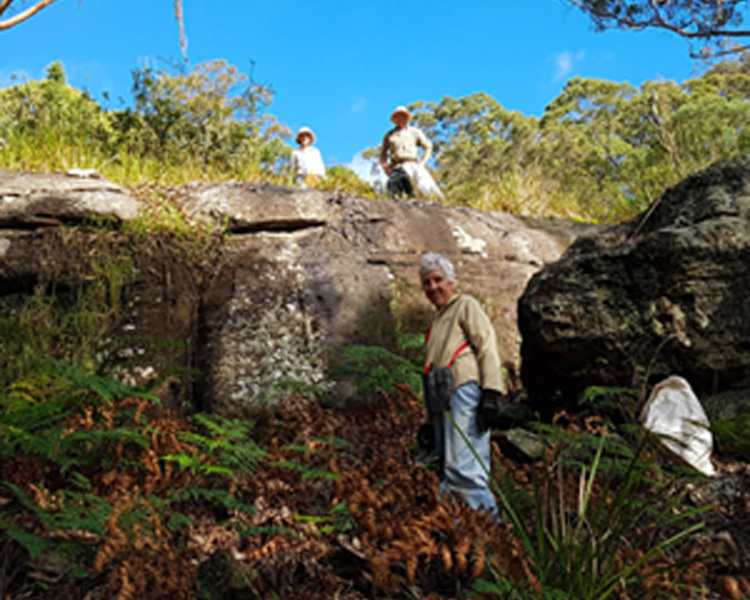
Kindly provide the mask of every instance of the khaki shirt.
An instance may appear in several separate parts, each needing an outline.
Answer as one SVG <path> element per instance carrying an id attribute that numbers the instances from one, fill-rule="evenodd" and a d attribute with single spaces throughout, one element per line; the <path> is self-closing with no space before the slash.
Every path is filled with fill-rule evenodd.
<path id="1" fill-rule="evenodd" d="M 389 131 L 385 136 L 382 143 L 380 156 L 382 161 L 389 161 L 390 166 L 394 166 L 402 162 L 419 160 L 419 154 L 418 149 L 420 146 L 426 151 L 432 149 L 432 144 L 425 134 L 417 127 L 407 126 L 402 129 L 395 128 Z"/>
<path id="2" fill-rule="evenodd" d="M 492 389 L 500 392 L 504 392 L 499 355 L 494 328 L 489 318 L 476 299 L 468 295 L 458 294 L 440 310 L 431 325 L 425 348 L 425 364 L 438 368 L 447 366 L 456 350 L 466 341 L 470 344 L 458 356 L 452 366 L 454 389 L 466 383 L 474 381 L 483 389 Z"/>

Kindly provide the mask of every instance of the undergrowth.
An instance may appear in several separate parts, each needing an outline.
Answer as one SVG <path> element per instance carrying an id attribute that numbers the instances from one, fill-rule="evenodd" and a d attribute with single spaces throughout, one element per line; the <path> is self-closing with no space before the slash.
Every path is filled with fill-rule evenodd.
<path id="1" fill-rule="evenodd" d="M 13 501 L 0 520 L 5 536 L 21 545 L 33 560 L 43 552 L 53 552 L 81 578 L 106 571 L 112 589 L 118 591 L 118 598 L 147 597 L 187 597 L 194 584 L 192 561 L 195 553 L 184 544 L 185 533 L 201 514 L 216 510 L 254 512 L 254 508 L 232 489 L 236 477 L 250 474 L 265 454 L 246 434 L 253 424 L 240 421 L 228 422 L 212 415 L 198 415 L 190 421 L 160 409 L 155 399 L 145 392 L 63 363 L 53 362 L 47 365 L 48 380 L 56 382 L 54 398 L 46 398 L 29 389 L 2 399 L 0 456 L 4 485 Z"/>
<path id="2" fill-rule="evenodd" d="M 520 464 L 503 455 L 496 443 L 492 477 L 505 523 L 496 523 L 486 514 L 439 495 L 436 473 L 416 462 L 411 447 L 423 417 L 423 406 L 406 385 L 394 382 L 393 391 L 353 410 L 326 409 L 301 389 L 249 419 L 227 419 L 206 413 L 183 418 L 161 407 L 148 392 L 65 362 L 46 362 L 44 384 L 3 395 L 0 422 L 0 514 L 1 546 L 13 555 L 16 567 L 0 572 L 8 597 L 55 598 L 74 581 L 82 593 L 104 582 L 117 598 L 214 598 L 225 592 L 228 573 L 241 568 L 247 597 L 309 598 L 318 597 L 379 598 L 505 598 L 521 600 L 564 598 L 675 598 L 700 585 L 702 564 L 685 556 L 684 543 L 700 526 L 699 514 L 684 507 L 673 476 L 651 459 L 649 444 L 633 445 L 593 417 L 580 424 L 571 416 L 538 430 L 546 449 L 543 460 Z M 47 584 L 32 576 L 42 565 L 47 569 Z"/>
<path id="3" fill-rule="evenodd" d="M 69 361 L 103 373 L 112 373 L 123 364 L 121 347 L 128 342 L 115 335 L 116 327 L 125 313 L 128 291 L 135 282 L 146 260 L 160 261 L 175 260 L 195 267 L 194 272 L 199 274 L 213 258 L 221 242 L 221 232 L 212 231 L 184 215 L 167 189 L 154 185 L 144 185 L 132 190 L 141 202 L 141 211 L 138 217 L 123 224 L 119 231 L 106 221 L 90 222 L 75 230 L 74 236 L 68 228 L 62 228 L 45 242 L 56 256 L 49 273 L 43 273 L 31 288 L 27 285 L 0 297 L 0 395 L 12 385 L 17 389 L 30 385 L 42 385 L 37 372 L 40 364 L 50 357 Z M 142 340 L 144 346 L 163 344 L 165 340 Z"/>
<path id="4" fill-rule="evenodd" d="M 541 461 L 529 472 L 531 489 L 524 489 L 501 475 L 498 493 L 507 515 L 532 558 L 547 598 L 601 599 L 608 598 L 681 598 L 689 586 L 698 589 L 705 569 L 701 562 L 688 557 L 686 542 L 704 526 L 699 515 L 706 510 L 688 507 L 681 489 L 683 482 L 680 475 L 660 469 L 657 457 L 657 441 L 645 435 L 634 447 L 605 425 L 601 418 L 590 417 L 582 428 L 572 421 L 566 427 L 537 425 L 546 449 Z"/>

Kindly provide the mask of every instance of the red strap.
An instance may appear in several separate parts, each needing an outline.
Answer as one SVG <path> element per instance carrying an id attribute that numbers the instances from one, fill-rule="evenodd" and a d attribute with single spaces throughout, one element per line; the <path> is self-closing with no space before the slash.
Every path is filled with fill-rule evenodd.
<path id="1" fill-rule="evenodd" d="M 468 342 L 466 340 L 456 351 L 447 365 L 447 368 L 451 368 L 453 363 L 454 363 L 458 356 L 463 350 L 469 346 Z"/>
<path id="2" fill-rule="evenodd" d="M 454 353 L 446 366 L 447 368 L 451 368 L 458 356 L 463 350 L 469 346 L 468 341 L 465 341 Z M 425 365 L 424 369 L 424 373 L 428 373 L 430 370 L 430 365 Z M 429 337 L 430 330 L 429 328 L 426 337 L 426 342 Z"/>

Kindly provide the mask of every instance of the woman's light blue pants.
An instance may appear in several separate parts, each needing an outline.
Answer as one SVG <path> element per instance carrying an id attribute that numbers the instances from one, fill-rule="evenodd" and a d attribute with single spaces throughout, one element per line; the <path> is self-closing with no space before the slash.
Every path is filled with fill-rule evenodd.
<path id="1" fill-rule="evenodd" d="M 444 415 L 438 415 L 432 418 L 435 431 L 436 450 L 443 459 L 443 475 L 440 488 L 442 492 L 451 492 L 460 497 L 472 508 L 486 510 L 496 517 L 498 512 L 496 501 L 489 487 L 490 445 L 490 431 L 479 432 L 476 418 L 482 391 L 474 381 L 457 387 L 452 396 L 450 413 L 453 422 Z M 465 435 L 466 441 L 459 430 Z"/>

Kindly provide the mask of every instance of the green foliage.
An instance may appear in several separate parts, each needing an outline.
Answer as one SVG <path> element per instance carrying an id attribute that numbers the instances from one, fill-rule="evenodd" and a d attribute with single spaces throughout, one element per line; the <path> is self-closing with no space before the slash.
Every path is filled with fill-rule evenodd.
<path id="1" fill-rule="evenodd" d="M 322 190 L 334 192 L 339 191 L 347 193 L 351 195 L 372 199 L 377 198 L 377 193 L 371 184 L 359 178 L 357 174 L 349 168 L 342 166 L 335 166 L 327 169 L 326 175 L 326 179 L 318 183 L 315 187 Z"/>
<path id="2" fill-rule="evenodd" d="M 0 158 L 7 169 L 58 171 L 76 167 L 96 169 L 108 178 L 122 183 L 159 182 L 179 183 L 207 178 L 216 181 L 231 179 L 256 180 L 278 170 L 290 150 L 283 140 L 291 132 L 271 115 L 264 112 L 271 103 L 273 91 L 252 81 L 221 59 L 196 65 L 189 73 L 146 65 L 133 71 L 134 107 L 106 112 L 86 94 L 67 85 L 62 64 L 51 65 L 46 80 L 25 82 L 0 90 L 0 136 L 6 141 L 0 148 Z"/>
<path id="3" fill-rule="evenodd" d="M 65 362 L 48 360 L 40 364 L 41 371 L 37 372 L 43 385 L 36 388 L 24 384 L 22 394 L 18 393 L 19 385 L 12 385 L 7 396 L 0 396 L 0 407 L 2 411 L 0 418 L 0 458 L 13 457 L 18 453 L 41 456 L 56 463 L 63 472 L 74 466 L 79 467 L 95 465 L 109 466 L 107 461 L 114 457 L 105 451 L 119 443 L 133 443 L 144 446 L 147 439 L 145 435 L 129 428 L 113 427 L 103 430 L 66 432 L 64 422 L 75 410 L 94 406 L 130 396 L 156 400 L 142 391 L 110 378 L 102 377 Z"/>
<path id="4" fill-rule="evenodd" d="M 53 543 L 43 537 L 34 534 L 18 527 L 10 527 L 4 532 L 10 539 L 14 540 L 23 546 L 29 554 L 31 558 L 34 558 L 46 550 L 53 546 Z"/>
<path id="5" fill-rule="evenodd" d="M 232 420 L 213 414 L 200 413 L 193 416 L 198 432 L 180 432 L 180 439 L 198 447 L 199 453 L 164 456 L 162 459 L 175 461 L 183 468 L 190 468 L 193 473 L 218 474 L 233 477 L 236 470 L 248 474 L 253 472 L 257 464 L 266 454 L 251 438 L 254 422 L 246 420 Z M 218 465 L 206 464 L 205 455 L 215 457 Z"/>
<path id="6" fill-rule="evenodd" d="M 717 419 L 711 422 L 711 430 L 718 450 L 724 455 L 730 455 L 740 457 L 745 457 L 750 456 L 750 412 L 737 415 L 734 419 Z"/>
<path id="7" fill-rule="evenodd" d="M 67 85 L 62 64 L 56 61 L 48 69 L 48 77 L 42 81 L 27 81 L 0 91 L 0 136 L 6 140 L 3 150 L 4 164 L 11 167 L 16 164 L 20 167 L 34 170 L 44 164 L 51 170 L 65 169 L 76 165 L 66 163 L 62 150 L 72 153 L 85 152 L 86 148 L 97 147 L 106 143 L 111 133 L 109 118 L 87 94 Z"/>
<path id="8" fill-rule="evenodd" d="M 331 368 L 332 376 L 338 378 L 353 378 L 361 391 L 373 391 L 382 390 L 388 393 L 396 392 L 395 384 L 405 384 L 415 391 L 421 388 L 421 366 L 382 347 L 374 346 L 352 345 L 343 349 L 337 362 Z"/>
<path id="9" fill-rule="evenodd" d="M 532 215 L 553 215 L 585 220 L 617 222 L 636 214 L 652 203 L 665 189 L 712 162 L 750 152 L 750 134 L 744 124 L 750 116 L 750 76 L 747 55 L 715 65 L 702 76 L 682 83 L 649 81 L 640 86 L 574 77 L 538 118 L 507 110 L 484 92 L 456 99 L 447 96 L 438 102 L 414 102 L 415 122 L 435 141 L 434 169 L 449 204 Z M 62 65 L 54 63 L 43 81 L 24 81 L 0 91 L 0 136 L 7 141 L 0 148 L 0 159 L 7 168 L 23 170 L 63 170 L 73 167 L 93 167 L 109 178 L 122 183 L 181 183 L 197 180 L 262 180 L 291 184 L 283 165 L 292 149 L 283 141 L 291 132 L 266 111 L 273 97 L 272 89 L 254 82 L 223 60 L 201 63 L 190 70 L 145 65 L 133 71 L 133 106 L 119 110 L 104 110 L 86 94 L 67 85 Z M 315 184 L 319 189 L 375 198 L 381 193 L 346 167 L 328 168 L 327 178 Z M 180 221 L 165 202 L 167 220 Z"/>
<path id="10" fill-rule="evenodd" d="M 356 522 L 346 502 L 340 502 L 331 508 L 328 514 L 322 518 L 328 523 L 321 528 L 321 534 L 333 533 L 340 534 L 346 533 L 352 530 L 356 527 Z"/>
<path id="11" fill-rule="evenodd" d="M 9 482 L 5 482 L 6 486 L 11 489 L 22 504 L 36 515 L 47 529 L 51 531 L 63 531 L 67 529 L 80 529 L 98 535 L 104 534 L 105 524 L 112 511 L 112 505 L 102 498 L 94 494 L 78 492 L 72 489 L 61 489 L 51 496 L 48 506 L 42 506 L 23 489 Z"/>
<path id="12" fill-rule="evenodd" d="M 0 336 L 3 340 L 0 350 L 0 394 L 13 382 L 17 385 L 17 393 L 22 393 L 22 386 L 34 386 L 33 372 L 38 370 L 40 361 L 53 357 L 87 365 L 94 365 L 101 349 L 100 343 L 121 309 L 121 289 L 135 277 L 134 264 L 129 254 L 121 247 L 111 247 L 106 240 L 106 232 L 101 232 L 102 243 L 95 254 L 83 258 L 80 266 L 82 283 L 74 286 L 38 284 L 33 294 L 10 294 L 0 298 Z M 71 252 L 78 252 L 78 248 L 71 248 Z M 99 246 L 96 240 L 92 244 Z"/>
<path id="13" fill-rule="evenodd" d="M 324 395 L 328 392 L 325 388 L 309 384 L 305 382 L 289 380 L 282 380 L 274 383 L 266 398 L 267 402 L 278 396 L 286 396 L 296 391 L 306 396 L 315 397 L 319 397 Z"/>
<path id="14" fill-rule="evenodd" d="M 611 421 L 637 423 L 642 401 L 642 393 L 632 388 L 604 386 L 589 386 L 583 391 L 578 399 L 578 405 L 583 416 L 590 414 L 605 416 Z"/>
<path id="15" fill-rule="evenodd" d="M 115 128 L 118 133 L 116 144 L 126 144 L 130 153 L 154 156 L 167 163 L 182 160 L 185 155 L 196 158 L 204 165 L 218 163 L 231 172 L 241 172 L 253 164 L 265 169 L 274 169 L 284 154 L 284 146 L 280 139 L 290 132 L 262 112 L 270 103 L 273 95 L 270 89 L 252 82 L 247 85 L 247 77 L 223 60 L 215 60 L 197 65 L 192 72 L 174 74 L 166 70 L 158 70 L 148 65 L 133 72 L 133 90 L 136 108 L 115 114 Z"/>
<path id="16" fill-rule="evenodd" d="M 534 481 L 532 494 L 528 494 L 508 481 L 493 482 L 501 510 L 530 555 L 543 590 L 542 598 L 570 598 L 600 600 L 610 597 L 619 589 L 627 589 L 630 595 L 643 592 L 643 572 L 656 573 L 649 563 L 673 556 L 676 549 L 704 525 L 698 517 L 704 510 L 684 506 L 676 488 L 677 480 L 655 471 L 653 455 L 657 440 L 644 434 L 640 445 L 634 450 L 616 436 L 575 433 L 540 425 L 539 431 L 545 444 L 556 452 L 544 456 L 544 467 Z M 517 595 L 508 589 L 504 574 L 490 571 L 476 589 L 493 590 L 504 598 L 538 598 L 537 594 Z M 673 560 L 658 569 L 677 568 L 678 561 Z"/>
<path id="17" fill-rule="evenodd" d="M 713 162 L 749 152 L 750 148 L 746 123 L 750 113 L 747 59 L 744 55 L 740 60 L 717 64 L 703 76 L 679 85 L 673 82 L 646 82 L 639 89 L 627 84 L 578 77 L 571 79 L 538 119 L 507 110 L 483 92 L 457 99 L 446 97 L 438 103 L 417 102 L 411 105 L 417 123 L 434 141 L 436 175 L 446 191 L 447 202 L 489 210 L 503 210 L 523 214 L 561 216 L 614 223 L 644 210 L 669 186 Z"/>
<path id="18" fill-rule="evenodd" d="M 272 465 L 298 472 L 301 474 L 303 479 L 326 479 L 335 480 L 341 476 L 330 471 L 313 468 L 295 461 L 276 461 L 271 463 Z"/>
<path id="19" fill-rule="evenodd" d="M 215 415 L 196 415 L 191 423 L 155 409 L 155 401 L 145 392 L 81 367 L 57 361 L 46 362 L 48 386 L 24 387 L 24 393 L 0 400 L 0 460 L 6 480 L 3 484 L 27 515 L 0 514 L 0 528 L 6 537 L 24 546 L 32 557 L 49 550 L 74 565 L 76 573 L 83 576 L 93 567 L 97 572 L 111 562 L 116 573 L 126 573 L 121 569 L 139 569 L 138 562 L 158 561 L 161 553 L 168 551 L 174 561 L 187 552 L 183 537 L 197 512 L 221 509 L 224 513 L 251 515 L 256 509 L 242 499 L 233 480 L 250 474 L 266 453 L 251 440 L 253 422 L 224 419 Z M 20 459 L 23 470 L 8 468 Z"/>

